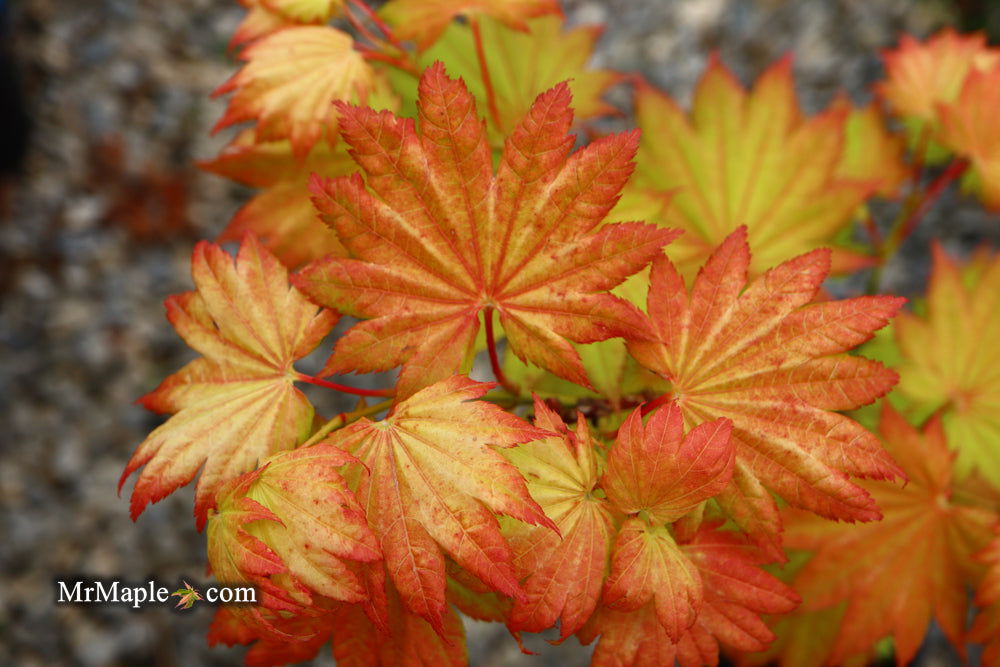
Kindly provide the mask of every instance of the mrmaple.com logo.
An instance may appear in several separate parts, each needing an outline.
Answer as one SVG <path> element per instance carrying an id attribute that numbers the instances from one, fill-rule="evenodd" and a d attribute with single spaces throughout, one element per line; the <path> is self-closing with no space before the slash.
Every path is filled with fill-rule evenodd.
<path id="1" fill-rule="evenodd" d="M 97 579 L 55 580 L 56 604 L 115 604 L 130 605 L 134 610 L 146 605 L 167 603 L 171 597 L 178 597 L 175 607 L 189 610 L 196 602 L 203 601 L 213 604 L 221 603 L 232 604 L 253 604 L 257 602 L 255 588 L 251 586 L 234 587 L 228 586 L 205 586 L 203 593 L 183 580 L 183 586 L 171 592 L 169 587 L 158 584 L 152 580 L 142 583 L 129 583 L 117 580 Z"/>

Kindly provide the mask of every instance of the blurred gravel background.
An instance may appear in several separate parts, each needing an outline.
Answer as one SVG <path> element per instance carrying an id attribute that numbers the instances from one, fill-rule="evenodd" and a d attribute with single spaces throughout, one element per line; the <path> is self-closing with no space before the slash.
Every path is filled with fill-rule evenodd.
<path id="1" fill-rule="evenodd" d="M 127 485 L 120 500 L 114 491 L 123 466 L 144 435 L 162 420 L 132 403 L 192 356 L 163 318 L 163 297 L 190 288 L 189 257 L 195 240 L 217 235 L 247 193 L 237 186 L 198 171 L 192 161 L 212 157 L 227 137 L 208 136 L 224 105 L 208 95 L 235 70 L 225 46 L 243 12 L 234 0 L 39 0 L 0 2 L 9 14 L 6 33 L 0 33 L 0 54 L 14 54 L 32 126 L 29 152 L 21 174 L 0 184 L 0 585 L 0 665 L 239 665 L 243 650 L 207 649 L 204 637 L 212 612 L 204 605 L 186 613 L 151 607 L 134 613 L 118 608 L 54 606 L 54 578 L 69 575 L 178 583 L 182 577 L 204 583 L 204 537 L 193 530 L 190 487 L 147 510 L 135 525 L 127 515 Z M 881 75 L 877 49 L 890 46 L 904 30 L 922 37 L 961 18 L 952 5 L 904 0 L 569 0 L 564 4 L 573 23 L 607 22 L 596 63 L 625 71 L 639 71 L 684 101 L 713 49 L 747 82 L 787 50 L 793 50 L 800 92 L 807 109 L 820 109 L 843 86 L 856 102 L 868 99 L 867 87 Z M 902 293 L 921 289 L 919 266 L 930 229 L 962 247 L 988 236 L 998 242 L 996 220 L 947 200 L 912 243 L 908 261 L 886 276 Z M 536 638 L 529 644 L 545 656 L 522 657 L 502 629 L 473 623 L 469 627 L 473 665 L 585 665 L 587 654 L 574 644 L 553 648 Z M 12 146 L 25 134 L 5 118 L 0 131 Z M 924 664 L 945 664 L 924 651 Z M 325 403 L 319 410 L 328 416 L 338 407 Z M 628 100 L 624 89 L 614 101 Z"/>

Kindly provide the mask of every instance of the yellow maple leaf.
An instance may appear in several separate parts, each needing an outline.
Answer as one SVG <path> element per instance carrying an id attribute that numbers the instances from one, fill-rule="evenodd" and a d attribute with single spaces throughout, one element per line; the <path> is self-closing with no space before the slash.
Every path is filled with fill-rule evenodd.
<path id="1" fill-rule="evenodd" d="M 937 245 L 933 248 L 933 270 L 928 292 L 926 317 L 903 312 L 896 323 L 896 338 L 904 358 L 900 369 L 899 392 L 912 401 L 918 414 L 923 415 L 941 409 L 949 443 L 959 451 L 956 467 L 958 476 L 966 476 L 974 466 L 993 484 L 1000 484 L 1000 348 L 996 343 L 1000 338 L 1000 258 L 994 253 L 980 251 L 963 269 Z"/>
<path id="2" fill-rule="evenodd" d="M 303 160 L 317 142 L 324 139 L 332 144 L 337 140 L 338 114 L 333 100 L 364 101 L 373 83 L 374 73 L 360 53 L 353 49 L 353 40 L 348 34 L 327 26 L 297 26 L 284 29 L 261 39 L 245 49 L 239 57 L 247 64 L 229 80 L 215 91 L 215 95 L 234 92 L 226 112 L 216 125 L 215 130 L 246 121 L 257 120 L 256 137 L 258 141 L 290 140 L 296 157 Z"/>
<path id="3" fill-rule="evenodd" d="M 640 86 L 636 93 L 637 119 L 643 131 L 633 188 L 648 197 L 663 199 L 673 192 L 673 199 L 656 222 L 686 231 L 667 251 L 683 275 L 690 278 L 722 240 L 738 227 L 745 224 L 755 251 L 750 273 L 758 275 L 771 266 L 821 246 L 828 246 L 851 221 L 854 213 L 880 183 L 844 179 L 838 171 L 844 150 L 845 109 L 832 109 L 811 118 L 804 117 L 796 102 L 790 60 L 786 58 L 771 66 L 748 92 L 718 59 L 713 59 L 696 89 L 691 113 L 685 113 L 674 101 L 648 85 Z M 859 256 L 839 247 L 832 256 L 834 273 L 857 266 Z"/>

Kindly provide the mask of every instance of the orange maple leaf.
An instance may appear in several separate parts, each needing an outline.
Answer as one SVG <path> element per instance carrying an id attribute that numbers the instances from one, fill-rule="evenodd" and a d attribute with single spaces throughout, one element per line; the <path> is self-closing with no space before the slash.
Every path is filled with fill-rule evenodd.
<path id="1" fill-rule="evenodd" d="M 396 37 L 405 40 L 414 40 L 422 51 L 436 42 L 449 23 L 457 16 L 462 15 L 475 20 L 480 16 L 489 16 L 516 30 L 527 30 L 525 19 L 548 14 L 563 15 L 557 0 L 391 0 L 379 11 L 393 27 Z"/>
<path id="2" fill-rule="evenodd" d="M 203 241 L 197 245 L 192 256 L 192 273 L 196 290 L 167 298 L 167 317 L 187 344 L 204 355 L 164 380 L 158 388 L 140 400 L 152 411 L 177 413 L 151 433 L 132 456 L 119 480 L 119 492 L 127 477 L 144 465 L 131 495 L 131 514 L 134 520 L 150 502 L 156 502 L 192 480 L 204 464 L 195 492 L 195 516 L 200 530 L 223 482 L 255 468 L 259 459 L 303 442 L 312 431 L 314 411 L 307 398 L 292 385 L 297 376 L 292 364 L 313 350 L 336 323 L 337 314 L 317 308 L 288 284 L 287 271 L 253 236 L 245 237 L 235 262 L 222 248 Z"/>
<path id="3" fill-rule="evenodd" d="M 246 185 L 264 189 L 238 210 L 230 222 L 217 238 L 218 242 L 238 240 L 251 231 L 290 269 L 329 254 L 344 256 L 346 252 L 333 231 L 320 220 L 311 202 L 308 181 L 311 173 L 332 176 L 350 174 L 354 169 L 354 163 L 340 142 L 333 149 L 324 141 L 317 144 L 304 161 L 295 160 L 290 141 L 256 143 L 253 129 L 247 129 L 237 135 L 216 158 L 198 163 L 201 168 Z"/>
<path id="4" fill-rule="evenodd" d="M 561 418 L 536 397 L 534 426 L 559 434 L 504 451 L 504 456 L 513 463 L 525 478 L 530 492 L 559 530 L 559 534 L 544 528 L 509 522 L 503 528 L 515 555 L 514 566 L 522 580 L 527 600 L 515 601 L 508 620 L 511 631 L 541 632 L 560 620 L 560 636 L 564 639 L 580 629 L 597 606 L 610 557 L 610 549 L 616 530 L 611 506 L 598 489 L 598 460 L 586 420 L 579 416 L 575 433 L 567 429 Z"/>
<path id="5" fill-rule="evenodd" d="M 242 498 L 248 498 L 272 515 L 269 521 L 260 520 L 243 529 L 264 544 L 281 560 L 298 589 L 304 587 L 313 593 L 337 600 L 360 602 L 368 598 L 365 580 L 354 571 L 349 561 L 369 563 L 382 559 L 376 540 L 368 526 L 363 509 L 338 472 L 338 468 L 358 461 L 342 450 L 330 446 L 317 445 L 312 447 L 276 454 L 261 461 L 257 469 L 244 475 L 220 492 L 219 507 L 239 506 Z M 215 552 L 224 551 L 225 545 L 219 545 Z"/>
<path id="6" fill-rule="evenodd" d="M 776 559 L 784 560 L 779 540 L 780 518 L 769 488 L 790 503 L 828 517 L 851 521 L 872 521 L 881 515 L 866 491 L 849 481 L 848 476 L 887 478 L 902 474 L 873 434 L 848 417 L 835 412 L 867 404 L 889 391 L 898 379 L 896 373 L 877 362 L 843 353 L 868 339 L 894 315 L 905 299 L 881 296 L 811 304 L 830 268 L 830 250 L 814 250 L 768 271 L 746 284 L 751 260 L 743 226 L 722 243 L 699 272 L 689 292 L 675 266 L 663 256 L 653 262 L 647 307 L 657 342 L 630 342 L 629 349 L 637 360 L 672 383 L 672 391 L 660 400 L 675 399 L 689 427 L 723 416 L 733 421 L 736 462 L 731 483 L 718 498 L 724 509 Z"/>
<path id="7" fill-rule="evenodd" d="M 915 136 L 926 126 L 933 130 L 937 128 L 939 104 L 952 102 L 959 95 L 968 74 L 974 70 L 988 70 L 1000 62 L 1000 50 L 988 47 L 982 34 L 960 35 L 948 27 L 922 43 L 905 34 L 896 49 L 883 51 L 887 79 L 875 88 L 899 115 L 912 118 L 916 123 L 911 128 Z"/>
<path id="8" fill-rule="evenodd" d="M 732 471 L 733 449 L 729 441 L 730 423 L 722 419 L 683 433 L 681 412 L 672 404 L 657 410 L 643 427 L 641 412 L 636 408 L 622 427 L 608 456 L 606 474 L 598 481 L 595 446 L 583 417 L 579 417 L 576 433 L 568 430 L 560 418 L 535 398 L 536 424 L 559 435 L 505 451 L 527 480 L 529 490 L 560 530 L 561 538 L 541 529 L 511 524 L 506 531 L 515 554 L 514 565 L 524 582 L 525 600 L 516 600 L 507 623 L 512 630 L 541 631 L 560 619 L 562 639 L 579 630 L 595 610 L 602 595 L 606 606 L 633 611 L 652 601 L 659 624 L 670 637 L 678 638 L 694 622 L 702 599 L 701 582 L 693 563 L 682 554 L 667 524 L 681 518 L 724 487 Z"/>
<path id="9" fill-rule="evenodd" d="M 760 651 L 775 637 L 761 619 L 760 614 L 780 614 L 788 612 L 798 604 L 799 598 L 788 586 L 759 568 L 760 558 L 755 549 L 739 534 L 718 529 L 718 525 L 706 524 L 687 542 L 680 545 L 679 550 L 702 584 L 703 596 L 695 620 L 679 637 L 673 638 L 661 621 L 652 602 L 631 611 L 618 611 L 602 605 L 578 635 L 585 645 L 600 637 L 591 662 L 596 666 L 624 665 L 651 666 L 673 664 L 675 660 L 683 667 L 698 667 L 718 664 L 720 642 L 742 651 Z"/>
<path id="10" fill-rule="evenodd" d="M 994 538 L 984 549 L 973 556 L 976 561 L 985 565 L 987 569 L 977 587 L 975 601 L 980 610 L 969 632 L 969 640 L 984 644 L 981 660 L 981 664 L 990 667 L 1000 666 L 1000 524 L 994 527 Z"/>
<path id="11" fill-rule="evenodd" d="M 1000 212 L 1000 124 L 997 117 L 997 111 L 1000 107 L 1000 57 L 998 63 L 989 71 L 974 70 L 969 73 L 955 101 L 947 105 L 939 105 L 941 124 L 940 140 L 943 145 L 970 159 L 975 170 L 974 186 L 980 190 L 984 206 L 996 212 Z"/>
<path id="12" fill-rule="evenodd" d="M 246 13 L 234 32 L 229 44 L 229 48 L 234 50 L 238 47 L 249 43 L 285 28 L 296 25 L 296 21 L 271 7 L 263 0 L 238 0 L 247 9 Z"/>
<path id="13" fill-rule="evenodd" d="M 636 132 L 604 138 L 569 156 L 574 139 L 566 133 L 572 121 L 569 90 L 564 83 L 541 95 L 507 142 L 495 176 L 483 122 L 478 119 L 475 102 L 462 82 L 448 79 L 440 62 L 423 73 L 420 85 L 420 132 L 412 120 L 341 104 L 343 135 L 368 178 L 315 179 L 315 203 L 353 257 L 320 259 L 295 277 L 298 286 L 318 302 L 367 320 L 351 328 L 338 342 L 323 374 L 383 370 L 403 364 L 396 395 L 403 396 L 468 367 L 483 311 L 489 328 L 496 309 L 511 349 L 518 356 L 584 386 L 590 386 L 578 355 L 566 338 L 583 344 L 614 337 L 644 337 L 648 328 L 636 307 L 606 292 L 648 263 L 677 232 L 635 222 L 598 226 L 630 174 L 637 137 Z"/>
<path id="14" fill-rule="evenodd" d="M 529 495 L 523 477 L 495 450 L 550 435 L 490 403 L 475 400 L 495 385 L 475 382 L 462 376 L 453 376 L 437 383 L 396 404 L 384 420 L 376 423 L 363 419 L 331 435 L 326 441 L 355 455 L 371 473 L 353 479 L 370 524 L 379 539 L 390 576 L 407 607 L 440 630 L 445 608 L 445 561 L 442 550 L 490 588 L 516 598 L 525 597 L 511 566 L 512 554 L 499 529 L 494 513 L 504 514 L 529 523 L 555 527 Z"/>
<path id="15" fill-rule="evenodd" d="M 255 132 L 258 141 L 290 140 L 295 156 L 303 160 L 316 143 L 324 139 L 332 145 L 337 139 L 338 113 L 333 100 L 364 100 L 374 83 L 374 73 L 359 52 L 354 50 L 352 36 L 328 26 L 297 26 L 284 29 L 262 38 L 242 51 L 240 57 L 247 64 L 212 94 L 217 95 L 234 92 L 225 113 L 215 126 L 214 131 L 245 121 L 257 121 Z"/>
<path id="16" fill-rule="evenodd" d="M 790 58 L 782 59 L 767 69 L 749 93 L 715 56 L 696 88 L 690 113 L 647 84 L 636 89 L 636 120 L 643 130 L 633 191 L 672 199 L 657 221 L 685 232 L 667 251 L 685 277 L 691 277 L 717 245 L 739 226 L 746 225 L 755 254 L 750 268 L 753 275 L 809 250 L 832 243 L 835 236 L 851 222 L 858 207 L 879 187 L 879 180 L 863 181 L 845 179 L 840 164 L 844 156 L 846 109 L 836 107 L 809 119 L 803 116 L 796 99 Z M 854 268 L 862 258 L 840 247 L 834 253 L 834 271 Z"/>
<path id="17" fill-rule="evenodd" d="M 970 557 L 989 543 L 1000 506 L 995 491 L 991 497 L 974 498 L 968 494 L 959 494 L 952 479 L 953 454 L 948 450 L 940 418 L 934 417 L 919 433 L 885 402 L 880 429 L 885 445 L 909 478 L 905 487 L 883 482 L 864 482 L 885 515 L 880 523 L 857 526 L 830 523 L 791 509 L 786 512 L 785 541 L 790 548 L 810 549 L 816 552 L 792 583 L 806 602 L 803 610 L 818 610 L 847 600 L 847 608 L 829 659 L 834 665 L 853 655 L 866 652 L 878 638 L 891 634 L 895 640 L 897 665 L 907 664 L 919 648 L 932 614 L 948 638 L 961 650 L 967 615 L 966 585 L 974 582 L 978 571 Z"/>
<path id="18" fill-rule="evenodd" d="M 248 667 L 272 667 L 313 660 L 328 641 L 332 644 L 332 655 L 339 667 L 372 667 L 382 665 L 463 667 L 468 664 L 463 625 L 458 615 L 449 607 L 444 620 L 444 631 L 440 634 L 425 620 L 407 611 L 392 591 L 388 601 L 386 629 L 380 629 L 371 622 L 359 604 L 328 603 L 322 614 L 276 617 L 270 631 L 252 623 L 238 608 L 222 606 L 216 614 L 209 629 L 208 640 L 210 646 L 221 643 L 231 646 L 238 644 L 252 644 L 244 657 Z"/>

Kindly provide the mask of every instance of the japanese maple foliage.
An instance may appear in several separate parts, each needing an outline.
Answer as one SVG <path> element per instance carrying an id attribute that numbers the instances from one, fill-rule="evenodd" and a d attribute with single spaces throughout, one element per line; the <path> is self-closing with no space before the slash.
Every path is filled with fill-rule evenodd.
<path id="1" fill-rule="evenodd" d="M 945 32 L 923 43 L 907 38 L 885 54 L 887 77 L 863 109 L 841 97 L 811 118 L 799 109 L 789 57 L 769 67 L 749 90 L 713 56 L 687 110 L 634 76 L 636 130 L 606 135 L 591 121 L 617 112 L 601 96 L 626 76 L 586 66 L 600 29 L 567 26 L 554 0 L 390 0 L 377 11 L 360 0 L 241 0 L 249 12 L 234 37 L 243 66 L 218 92 L 232 94 L 218 128 L 247 124 L 205 169 L 259 190 L 219 236 L 240 243 L 235 259 L 216 243 L 198 243 L 191 262 L 194 290 L 167 298 L 168 320 L 200 357 L 163 381 L 141 403 L 170 417 L 138 446 L 118 485 L 138 471 L 131 499 L 132 517 L 196 478 L 195 525 L 207 528 L 209 569 L 220 583 L 255 586 L 256 603 L 220 607 L 209 632 L 209 643 L 248 644 L 247 665 L 278 665 L 311 659 L 328 643 L 338 665 L 466 665 L 463 617 L 503 624 L 518 643 L 530 632 L 591 644 L 596 665 L 717 665 L 724 651 L 743 664 L 862 664 L 891 636 L 900 665 L 915 655 L 932 615 L 961 653 L 967 641 L 983 642 L 988 663 L 1000 664 L 1000 525 L 997 318 L 998 256 L 985 248 L 963 263 L 936 246 L 929 292 L 888 336 L 870 342 L 907 300 L 878 292 L 883 268 L 954 180 L 996 209 L 999 189 L 998 51 L 978 37 Z M 317 415 L 298 382 L 365 399 L 334 417 Z M 822 290 L 828 275 L 867 270 L 869 290 L 834 301 Z M 352 317 L 331 339 L 333 353 L 316 376 L 293 367 L 326 339 L 341 315 Z M 332 376 L 396 370 L 393 386 L 355 388 Z M 877 431 L 870 404 L 888 396 Z M 967 590 L 982 608 L 970 629 Z M 897 213 L 886 225 L 875 216 L 888 205 Z M 897 198 L 896 204 L 868 207 L 872 197 Z M 853 352 L 862 343 L 880 362 Z"/>

